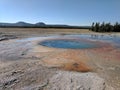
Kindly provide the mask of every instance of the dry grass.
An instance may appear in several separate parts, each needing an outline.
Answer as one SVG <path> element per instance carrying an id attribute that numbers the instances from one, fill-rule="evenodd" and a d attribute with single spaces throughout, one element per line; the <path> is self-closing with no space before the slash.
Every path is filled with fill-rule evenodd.
<path id="1" fill-rule="evenodd" d="M 55 34 L 53 33 L 58 34 L 64 34 L 62 35 L 66 34 L 69 34 L 74 33 L 72 34 L 77 33 L 88 33 L 92 32 L 87 29 L 61 29 L 47 28 L 0 28 L 0 32 L 8 33 L 19 34 L 27 35 L 36 34 Z"/>

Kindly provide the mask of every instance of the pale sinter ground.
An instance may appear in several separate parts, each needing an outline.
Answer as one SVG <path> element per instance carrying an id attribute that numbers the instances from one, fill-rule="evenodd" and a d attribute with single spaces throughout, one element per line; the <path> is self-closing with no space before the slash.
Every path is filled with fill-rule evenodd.
<path id="1" fill-rule="evenodd" d="M 99 33 L 94 33 L 87 30 L 71 29 L 70 30 L 66 29 L 41 29 L 33 28 L 29 29 L 29 28 L 25 29 L 9 28 L 11 29 L 5 28 L 6 29 L 0 28 L 0 31 L 2 35 L 13 35 L 18 38 L 15 39 L 11 38 L 10 40 L 6 40 L 0 41 L 0 73 L 0 90 L 119 90 L 120 86 L 120 75 L 119 77 L 120 71 L 120 62 L 118 58 L 119 58 L 120 51 L 119 49 L 117 50 L 111 47 L 111 46 L 100 49 L 84 50 L 75 50 L 59 49 L 49 48 L 41 46 L 38 46 L 37 43 L 41 40 L 48 39 L 47 35 L 56 35 L 60 34 L 61 38 L 62 37 L 66 34 L 74 34 L 78 33 L 83 34 L 97 34 Z M 24 41 L 24 38 L 33 37 L 39 37 L 37 36 L 42 37 L 37 39 L 33 40 Z M 90 71 L 88 72 L 75 72 L 77 71 Z M 18 39 L 23 39 L 23 41 L 18 41 Z"/>

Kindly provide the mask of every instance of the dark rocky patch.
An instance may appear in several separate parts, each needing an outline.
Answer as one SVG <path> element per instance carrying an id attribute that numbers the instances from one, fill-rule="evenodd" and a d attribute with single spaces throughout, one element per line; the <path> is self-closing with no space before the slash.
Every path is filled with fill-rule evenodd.
<path id="1" fill-rule="evenodd" d="M 18 37 L 14 35 L 9 35 L 0 33 L 0 41 L 2 41 L 12 39 L 16 39 Z"/>

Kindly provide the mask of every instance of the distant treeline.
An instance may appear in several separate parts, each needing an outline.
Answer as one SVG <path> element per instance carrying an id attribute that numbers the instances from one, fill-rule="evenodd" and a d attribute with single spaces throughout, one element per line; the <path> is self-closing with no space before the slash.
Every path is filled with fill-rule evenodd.
<path id="1" fill-rule="evenodd" d="M 90 26 L 66 26 L 62 25 L 64 26 L 60 25 L 47 25 L 43 26 L 0 26 L 0 28 L 54 28 L 67 29 L 90 29 L 92 27 Z"/>
<path id="2" fill-rule="evenodd" d="M 111 23 L 104 23 L 104 22 L 100 24 L 99 22 L 95 22 L 97 23 L 92 23 L 91 29 L 90 30 L 97 32 L 120 32 L 120 25 L 117 21 L 113 26 Z"/>

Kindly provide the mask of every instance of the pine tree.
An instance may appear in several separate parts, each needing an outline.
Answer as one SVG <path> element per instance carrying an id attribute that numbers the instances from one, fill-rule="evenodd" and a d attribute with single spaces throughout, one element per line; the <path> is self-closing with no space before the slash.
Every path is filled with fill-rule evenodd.
<path id="1" fill-rule="evenodd" d="M 94 21 L 92 24 L 91 30 L 94 31 Z"/>
<path id="2" fill-rule="evenodd" d="M 92 31 L 99 32 L 120 32 L 120 25 L 117 21 L 114 25 L 111 25 L 111 23 L 104 23 L 104 21 L 101 25 L 99 22 L 94 23 L 93 21 L 91 28 Z"/>

